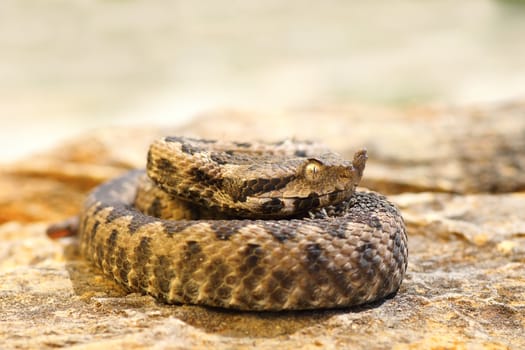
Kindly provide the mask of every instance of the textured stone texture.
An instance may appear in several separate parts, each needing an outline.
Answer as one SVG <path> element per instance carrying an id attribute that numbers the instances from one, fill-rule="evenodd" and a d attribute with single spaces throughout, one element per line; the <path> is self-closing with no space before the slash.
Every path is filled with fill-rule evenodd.
<path id="1" fill-rule="evenodd" d="M 519 349 L 525 346 L 525 103 L 517 102 L 507 105 L 460 108 L 421 108 L 403 111 L 364 107 L 324 108 L 267 115 L 230 111 L 207 113 L 183 128 L 172 130 L 150 128 L 102 130 L 79 136 L 58 148 L 3 167 L 0 180 L 0 348 L 149 348 L 152 344 L 157 348 L 256 348 L 267 349 L 376 348 Z M 175 134 L 248 140 L 254 137 L 276 140 L 284 137 L 313 138 L 323 141 L 348 156 L 361 146 L 366 146 L 371 154 L 362 185 L 384 192 L 400 206 L 409 228 L 409 272 L 397 296 L 383 302 L 347 310 L 275 313 L 246 313 L 191 306 L 168 306 L 157 303 L 150 297 L 127 293 L 106 278 L 80 256 L 75 239 L 49 240 L 44 233 L 47 224 L 74 214 L 88 189 L 132 167 L 144 165 L 147 145 L 156 135 Z"/>

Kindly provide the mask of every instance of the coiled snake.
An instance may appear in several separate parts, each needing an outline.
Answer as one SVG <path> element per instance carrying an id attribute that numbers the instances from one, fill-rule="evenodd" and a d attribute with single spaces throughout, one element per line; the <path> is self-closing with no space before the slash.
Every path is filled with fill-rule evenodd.
<path id="1" fill-rule="evenodd" d="M 345 161 L 337 155 L 308 142 L 287 141 L 273 144 L 225 142 L 175 137 L 166 137 L 153 142 L 148 153 L 147 178 L 144 171 L 136 170 L 99 186 L 88 197 L 79 218 L 78 230 L 82 252 L 108 275 L 130 290 L 146 293 L 165 303 L 187 303 L 245 310 L 274 310 L 330 308 L 352 306 L 376 300 L 397 292 L 407 268 L 407 239 L 405 226 L 399 211 L 381 195 L 371 192 L 354 192 L 363 172 L 367 156 L 364 150 L 356 153 L 352 162 Z"/>

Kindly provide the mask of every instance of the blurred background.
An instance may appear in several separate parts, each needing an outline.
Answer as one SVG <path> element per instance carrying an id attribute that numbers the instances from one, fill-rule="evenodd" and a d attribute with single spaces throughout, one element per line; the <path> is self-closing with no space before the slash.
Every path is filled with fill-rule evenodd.
<path id="1" fill-rule="evenodd" d="M 438 0 L 345 1 L 341 0 L 263 1 L 58 0 L 50 1 L 22 0 L 0 0 L 0 161 L 4 162 L 58 143 L 63 139 L 96 127 L 113 125 L 182 124 L 199 112 L 226 107 L 262 111 L 350 103 L 402 106 L 417 104 L 465 104 L 501 101 L 525 97 L 525 2 L 488 0 L 466 1 Z"/>

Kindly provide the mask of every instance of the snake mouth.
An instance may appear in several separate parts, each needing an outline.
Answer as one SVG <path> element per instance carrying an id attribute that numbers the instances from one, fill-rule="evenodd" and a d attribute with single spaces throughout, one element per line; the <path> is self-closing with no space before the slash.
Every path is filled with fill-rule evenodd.
<path id="1" fill-rule="evenodd" d="M 315 192 L 311 192 L 306 196 L 280 196 L 282 197 L 276 196 L 261 196 L 255 198 L 262 199 L 268 199 L 273 200 L 271 199 L 288 200 L 305 200 L 315 198 L 324 199 L 328 198 L 337 201 L 337 199 L 346 195 L 348 198 L 354 191 L 354 189 L 345 189 L 343 190 L 338 190 L 323 194 L 320 194 Z"/>
<path id="2" fill-rule="evenodd" d="M 320 195 L 314 192 L 311 193 L 307 196 L 274 197 L 270 196 L 262 197 L 258 197 L 256 201 L 257 201 L 255 212 L 257 212 L 264 216 L 275 217 L 287 217 L 307 212 L 311 210 L 337 204 L 347 199 L 352 195 L 353 190 L 340 190 Z"/>
<path id="3" fill-rule="evenodd" d="M 310 210 L 312 210 L 338 204 L 350 198 L 354 191 L 354 187 L 339 189 L 326 193 L 320 194 L 314 191 L 309 192 L 303 196 L 299 195 L 285 196 L 281 194 L 273 194 L 269 191 L 263 195 L 244 196 L 243 200 L 236 202 L 238 208 L 232 209 L 221 207 L 216 209 L 219 213 L 224 213 L 230 217 L 269 219 L 285 219 L 295 217 L 301 217 Z"/>

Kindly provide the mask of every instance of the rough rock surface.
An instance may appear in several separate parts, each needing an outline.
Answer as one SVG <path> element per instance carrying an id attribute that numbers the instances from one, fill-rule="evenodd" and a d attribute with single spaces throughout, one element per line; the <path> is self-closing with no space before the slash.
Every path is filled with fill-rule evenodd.
<path id="1" fill-rule="evenodd" d="M 56 149 L 4 166 L 0 176 L 0 348 L 140 348 L 291 349 L 353 348 L 372 349 L 412 348 L 477 349 L 525 348 L 525 161 L 525 103 L 520 101 L 507 105 L 461 108 L 420 108 L 402 111 L 360 107 L 322 108 L 264 115 L 231 111 L 207 113 L 183 128 L 173 130 L 151 128 L 101 130 L 75 138 Z M 155 136 L 169 134 L 247 140 L 255 137 L 274 140 L 289 137 L 318 139 L 349 156 L 360 146 L 368 147 L 370 158 L 362 185 L 385 193 L 401 207 L 409 229 L 409 266 L 407 276 L 398 294 L 392 299 L 352 309 L 302 312 L 268 313 L 237 312 L 194 306 L 168 306 L 157 303 L 150 297 L 127 293 L 80 257 L 75 239 L 50 240 L 44 233 L 47 224 L 75 214 L 87 191 L 93 186 L 130 168 L 144 165 L 147 145 Z"/>

